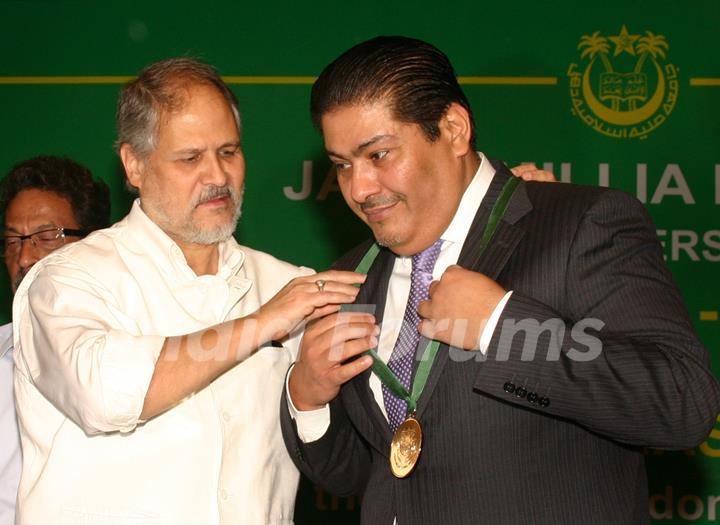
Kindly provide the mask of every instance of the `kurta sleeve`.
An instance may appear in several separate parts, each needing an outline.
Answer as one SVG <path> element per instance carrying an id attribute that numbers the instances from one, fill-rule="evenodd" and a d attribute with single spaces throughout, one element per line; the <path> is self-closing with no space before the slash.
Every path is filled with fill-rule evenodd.
<path id="1" fill-rule="evenodd" d="M 106 288 L 77 266 L 52 264 L 43 267 L 23 296 L 17 298 L 16 311 L 19 315 L 17 341 L 21 356 L 19 369 L 55 407 L 89 434 L 118 431 L 129 432 L 137 426 L 156 362 L 165 340 L 161 335 L 142 335 L 135 322 L 119 308 Z"/>

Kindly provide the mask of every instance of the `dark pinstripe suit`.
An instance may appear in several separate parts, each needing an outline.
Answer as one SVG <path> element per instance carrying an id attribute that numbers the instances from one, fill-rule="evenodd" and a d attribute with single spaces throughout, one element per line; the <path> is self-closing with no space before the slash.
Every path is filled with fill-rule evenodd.
<path id="1" fill-rule="evenodd" d="M 331 403 L 331 426 L 319 441 L 301 444 L 285 406 L 281 408 L 283 431 L 292 458 L 305 474 L 334 494 L 363 494 L 362 524 L 390 525 L 396 515 L 400 525 L 439 524 L 635 524 L 648 522 L 646 477 L 641 447 L 690 448 L 705 439 L 718 411 L 718 386 L 708 367 L 708 356 L 694 332 L 677 289 L 663 261 L 652 223 L 637 199 L 614 190 L 559 184 L 528 183 L 520 185 L 490 247 L 478 261 L 473 256 L 491 207 L 509 174 L 504 166 L 494 163 L 497 171 L 461 253 L 459 265 L 487 274 L 513 293 L 496 328 L 486 361 L 475 359 L 480 355 L 442 346 L 417 410 L 426 437 L 418 466 L 408 479 L 393 479 L 387 461 L 391 432 L 368 386 L 368 371 L 342 387 L 341 395 Z M 533 360 L 522 360 L 523 336 L 501 338 L 502 327 L 508 322 L 531 318 L 537 326 L 549 319 L 561 319 L 560 359 L 546 359 L 554 351 L 548 331 L 529 329 L 538 339 Z M 375 304 L 381 317 L 394 255 L 382 249 L 356 302 Z M 573 339 L 573 324 L 588 317 L 601 320 L 605 326 L 595 334 L 602 342 L 602 353 L 588 362 L 567 356 L 588 356 L 588 350 Z M 336 266 L 353 270 L 368 245 L 347 254 Z"/>

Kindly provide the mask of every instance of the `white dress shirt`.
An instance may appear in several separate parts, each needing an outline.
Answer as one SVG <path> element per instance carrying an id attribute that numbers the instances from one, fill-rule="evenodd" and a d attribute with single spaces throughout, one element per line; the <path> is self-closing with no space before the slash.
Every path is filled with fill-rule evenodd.
<path id="1" fill-rule="evenodd" d="M 479 153 L 481 162 L 476 173 L 464 193 L 452 221 L 441 236 L 443 243 L 433 271 L 433 279 L 438 281 L 448 267 L 457 263 L 462 247 L 471 227 L 473 220 L 494 176 L 495 170 L 483 154 Z M 412 257 L 396 257 L 389 282 L 381 332 L 378 343 L 378 354 L 386 363 L 389 359 L 399 334 L 410 291 L 412 263 Z M 296 419 L 298 435 L 303 442 L 308 443 L 317 440 L 325 434 L 330 423 L 329 407 L 311 411 L 297 411 L 288 395 L 290 414 Z M 504 307 L 512 292 L 508 292 L 496 307 L 481 335 L 479 346 L 480 351 L 486 352 L 495 327 Z M 377 403 L 386 416 L 381 382 L 375 374 L 370 374 L 370 387 Z"/>
<path id="2" fill-rule="evenodd" d="M 14 521 L 17 492 L 21 468 L 21 453 L 13 393 L 13 376 L 12 325 L 9 323 L 0 327 L 0 525 L 13 525 Z"/>
<path id="3" fill-rule="evenodd" d="M 297 350 L 297 336 L 282 348 L 264 347 L 203 389 L 161 415 L 144 423 L 138 420 L 156 360 L 166 337 L 189 333 L 254 312 L 292 278 L 312 271 L 285 263 L 265 254 L 240 246 L 232 238 L 220 244 L 218 274 L 198 276 L 189 268 L 179 247 L 143 213 L 137 200 L 128 216 L 119 223 L 50 254 L 34 266 L 16 293 L 13 312 L 15 338 L 16 394 L 24 460 L 18 500 L 18 525 L 121 524 L 185 525 L 232 524 L 291 524 L 298 474 L 284 448 L 277 413 L 284 375 Z"/>

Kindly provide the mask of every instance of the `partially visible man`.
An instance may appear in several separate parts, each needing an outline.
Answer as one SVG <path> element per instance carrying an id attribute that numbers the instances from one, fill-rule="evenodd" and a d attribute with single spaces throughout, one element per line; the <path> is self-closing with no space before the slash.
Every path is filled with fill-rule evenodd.
<path id="1" fill-rule="evenodd" d="M 206 525 L 223 523 L 288 525 L 292 519 L 298 475 L 282 443 L 277 413 L 285 372 L 298 347 L 294 331 L 306 320 L 338 310 L 340 304 L 353 301 L 363 277 L 351 272 L 313 273 L 238 244 L 233 237 L 241 207 L 246 165 L 241 147 L 237 98 L 211 67 L 186 57 L 156 62 L 122 90 L 117 107 L 118 149 L 129 184 L 138 189 L 139 197 L 124 220 L 36 263 L 17 291 L 13 312 L 17 349 L 16 395 L 25 458 L 18 499 L 18 524 L 136 523 Z"/>
<path id="2" fill-rule="evenodd" d="M 356 303 L 374 307 L 374 315 L 349 311 L 325 317 L 306 329 L 299 358 L 288 377 L 288 396 L 282 410 L 284 437 L 298 467 L 332 494 L 362 494 L 362 523 L 375 525 L 498 524 L 635 525 L 648 522 L 647 484 L 642 447 L 689 448 L 701 442 L 711 429 L 720 405 L 719 387 L 709 368 L 708 356 L 694 331 L 680 294 L 664 264 L 655 229 L 636 198 L 611 189 L 518 181 L 503 164 L 475 151 L 473 113 L 446 55 L 428 43 L 404 37 L 378 37 L 349 49 L 324 70 L 312 88 L 311 113 L 338 173 L 338 182 L 348 206 L 371 228 L 374 238 L 343 257 L 336 267 L 368 271 Z M 369 341 L 383 322 L 377 347 Z"/>
<path id="3" fill-rule="evenodd" d="M 94 181 L 88 169 L 67 158 L 51 156 L 39 156 L 17 164 L 0 183 L 0 210 L 4 217 L 4 233 L 0 245 L 10 279 L 11 288 L 14 294 L 25 275 L 36 262 L 58 248 L 78 240 L 96 229 L 107 227 L 110 223 L 110 196 L 108 187 L 103 181 Z M 12 323 L 0 327 L 0 445 L 0 525 L 12 525 L 14 521 L 16 497 L 21 467 L 21 452 L 13 396 Z"/>

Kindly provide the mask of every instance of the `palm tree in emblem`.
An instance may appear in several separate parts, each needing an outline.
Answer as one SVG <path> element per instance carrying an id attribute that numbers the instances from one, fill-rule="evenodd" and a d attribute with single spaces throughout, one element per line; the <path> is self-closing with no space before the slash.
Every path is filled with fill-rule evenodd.
<path id="1" fill-rule="evenodd" d="M 577 49 L 587 48 L 582 51 L 581 58 L 584 58 L 589 55 L 592 61 L 595 57 L 598 52 L 605 68 L 606 72 L 612 72 L 613 70 L 612 66 L 608 59 L 607 55 L 609 51 L 609 45 L 606 37 L 601 36 L 599 30 L 590 35 L 583 35 Z"/>
<path id="2" fill-rule="evenodd" d="M 578 50 L 585 48 L 581 54 L 581 58 L 589 57 L 591 61 L 587 68 L 589 70 L 593 65 L 596 55 L 599 55 L 601 61 L 605 69 L 605 73 L 614 73 L 613 67 L 608 58 L 609 46 L 607 38 L 600 35 L 600 31 L 596 31 L 591 35 L 583 35 L 577 47 Z M 619 107 L 619 100 L 614 97 L 611 101 L 612 109 L 617 110 Z"/>
<path id="3" fill-rule="evenodd" d="M 663 35 L 656 35 L 650 31 L 646 31 L 646 36 L 640 37 L 635 50 L 641 55 L 635 65 L 633 72 L 637 75 L 641 75 L 644 63 L 648 56 L 657 64 L 656 57 L 659 56 L 664 59 L 666 55 L 664 51 L 670 48 Z M 636 106 L 636 99 L 630 100 L 630 109 L 633 110 Z"/>
<path id="4" fill-rule="evenodd" d="M 664 49 L 668 49 L 669 45 L 666 41 L 664 36 L 654 34 L 650 31 L 646 31 L 647 36 L 644 36 L 639 39 L 636 49 L 640 54 L 640 57 L 634 68 L 635 73 L 641 72 L 644 62 L 649 54 L 655 61 L 655 57 L 659 56 L 664 59 L 665 55 Z"/>

